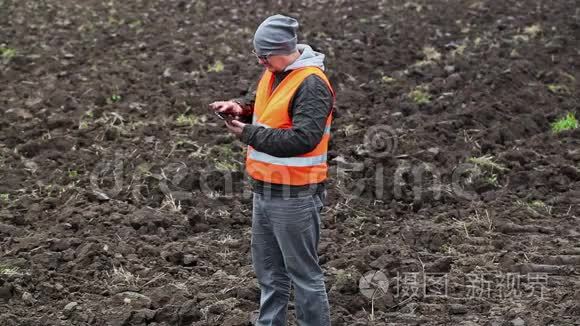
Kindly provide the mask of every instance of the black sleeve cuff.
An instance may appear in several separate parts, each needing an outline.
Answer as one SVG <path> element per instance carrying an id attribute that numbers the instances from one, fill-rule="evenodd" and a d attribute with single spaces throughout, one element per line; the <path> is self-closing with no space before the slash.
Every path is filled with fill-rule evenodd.
<path id="1" fill-rule="evenodd" d="M 251 141 L 256 130 L 256 129 L 260 127 L 255 125 L 250 124 L 246 124 L 243 129 L 242 132 L 240 139 L 243 143 L 247 145 L 251 145 Z"/>

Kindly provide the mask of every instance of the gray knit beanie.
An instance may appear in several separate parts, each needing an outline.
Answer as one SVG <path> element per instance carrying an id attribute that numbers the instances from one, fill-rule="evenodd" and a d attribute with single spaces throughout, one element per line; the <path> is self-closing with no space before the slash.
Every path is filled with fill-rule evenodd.
<path id="1" fill-rule="evenodd" d="M 255 32 L 253 42 L 255 50 L 258 55 L 285 55 L 296 51 L 297 37 L 297 31 L 299 24 L 296 19 L 278 14 L 269 17 L 261 23 Z"/>

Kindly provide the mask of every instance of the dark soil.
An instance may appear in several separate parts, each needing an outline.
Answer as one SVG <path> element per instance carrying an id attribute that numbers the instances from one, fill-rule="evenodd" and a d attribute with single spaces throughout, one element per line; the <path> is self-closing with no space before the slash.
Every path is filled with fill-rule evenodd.
<path id="1" fill-rule="evenodd" d="M 259 295 L 250 260 L 251 197 L 243 170 L 244 148 L 208 110 L 207 103 L 244 95 L 261 71 L 250 51 L 252 33 L 262 19 L 279 11 L 296 17 L 301 21 L 301 41 L 327 54 L 328 74 L 337 92 L 338 117 L 332 127 L 329 189 L 319 254 L 326 273 L 333 325 L 580 325 L 580 129 L 553 134 L 550 124 L 570 111 L 580 118 L 580 6 L 577 0 L 531 1 L 300 1 L 274 3 L 245 1 L 0 1 L 0 325 L 247 325 L 250 312 L 258 308 Z M 381 270 L 389 282 L 372 301 L 359 290 L 360 277 Z"/>

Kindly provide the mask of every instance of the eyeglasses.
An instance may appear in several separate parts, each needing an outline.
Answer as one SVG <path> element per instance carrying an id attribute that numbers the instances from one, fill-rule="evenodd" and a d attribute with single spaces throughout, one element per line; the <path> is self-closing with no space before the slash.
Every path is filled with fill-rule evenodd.
<path id="1" fill-rule="evenodd" d="M 259 55 L 254 51 L 256 50 L 252 50 L 252 53 L 259 59 L 263 61 L 268 62 L 268 59 L 269 55 Z"/>

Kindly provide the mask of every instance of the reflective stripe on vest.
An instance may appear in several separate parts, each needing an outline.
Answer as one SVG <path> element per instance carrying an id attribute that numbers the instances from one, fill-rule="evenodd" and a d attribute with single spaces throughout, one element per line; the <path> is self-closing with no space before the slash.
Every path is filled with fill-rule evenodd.
<path id="1" fill-rule="evenodd" d="M 272 164 L 287 166 L 302 167 L 316 165 L 321 164 L 326 162 L 327 158 L 327 154 L 325 153 L 321 155 L 309 157 L 291 157 L 285 158 L 272 156 L 254 149 L 249 153 L 249 157 L 254 160 Z"/>

